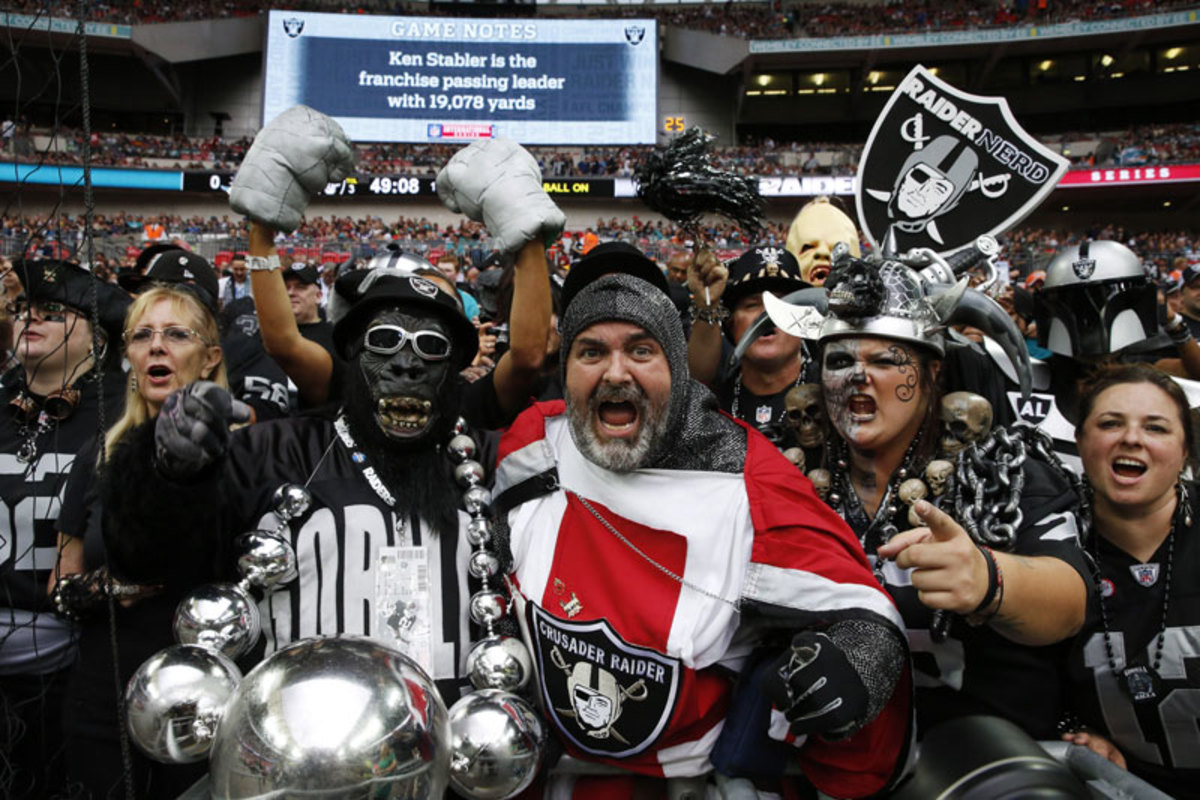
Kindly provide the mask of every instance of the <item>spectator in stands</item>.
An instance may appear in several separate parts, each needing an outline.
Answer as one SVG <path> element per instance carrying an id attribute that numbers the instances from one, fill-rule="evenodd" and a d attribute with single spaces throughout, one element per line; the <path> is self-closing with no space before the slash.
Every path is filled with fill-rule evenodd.
<path id="1" fill-rule="evenodd" d="M 305 338 L 322 346 L 336 359 L 332 336 L 332 325 L 322 318 L 319 302 L 319 275 L 316 268 L 303 262 L 293 262 L 283 272 L 284 281 L 293 314 L 300 333 Z"/>
<path id="2" fill-rule="evenodd" d="M 75 618 L 80 619 L 80 656 L 72 671 L 65 700 L 66 765 L 71 785 L 82 788 L 84 797 L 97 799 L 120 795 L 124 788 L 120 717 L 116 713 L 123 688 L 139 665 L 157 651 L 173 643 L 170 632 L 174 612 L 188 586 L 129 585 L 118 570 L 109 571 L 106 553 L 112 542 L 100 528 L 102 514 L 97 487 L 99 442 L 93 439 L 82 448 L 72 470 L 57 527 L 61 551 L 81 553 L 75 585 L 82 588 L 69 595 L 75 603 L 65 608 Z M 170 393 L 201 379 L 227 387 L 216 317 L 208 304 L 208 295 L 194 285 L 159 283 L 143 292 L 129 308 L 124 331 L 125 354 L 130 363 L 124 411 L 103 436 L 107 455 L 125 445 L 128 433 L 158 415 Z M 179 767 L 160 764 L 135 751 L 131 755 L 139 797 L 175 797 L 204 775 L 202 766 Z M 121 587 L 121 599 L 110 610 L 102 588 L 108 583 Z M 187 562 L 192 554 L 180 549 L 171 557 Z M 250 408 L 238 403 L 246 419 Z M 119 530 L 106 534 L 120 538 Z M 115 631 L 115 648 L 110 636 Z"/>
<path id="3" fill-rule="evenodd" d="M 47 589 L 61 573 L 73 571 L 79 552 L 57 549 L 52 526 L 45 523 L 60 505 L 61 492 L 77 452 L 96 431 L 102 408 L 111 418 L 120 404 L 119 339 L 128 297 L 114 286 L 97 282 L 78 265 L 54 260 L 16 261 L 15 266 L 25 291 L 13 304 L 17 367 L 4 376 L 0 391 L 0 456 L 10 467 L 0 472 L 0 497 L 6 522 L 0 558 L 0 687 L 0 795 L 18 798 L 56 797 L 63 788 L 62 733 L 62 700 L 69 668 L 76 655 L 76 630 L 72 624 L 54 614 Z M 93 291 L 98 302 L 101 330 L 95 332 L 89 318 Z M 98 350 L 93 350 L 93 336 L 98 337 Z"/>
<path id="4" fill-rule="evenodd" d="M 804 382 L 804 346 L 801 339 L 777 330 L 756 340 L 737 366 L 729 366 L 723 357 L 730 345 L 739 341 L 763 310 L 762 294 L 766 290 L 781 296 L 808 286 L 800 277 L 800 268 L 791 253 L 781 247 L 761 246 L 749 249 L 725 268 L 707 250 L 698 255 L 688 278 L 694 306 L 693 323 L 688 345 L 689 366 L 693 377 L 712 386 L 722 408 L 779 443 L 784 432 L 785 396 L 790 389 Z"/>
<path id="5" fill-rule="evenodd" d="M 222 308 L 229 306 L 236 300 L 250 296 L 250 284 L 247 278 L 246 253 L 237 251 L 230 262 L 228 274 L 221 278 L 219 289 L 219 301 Z"/>
<path id="6" fill-rule="evenodd" d="M 1187 326 L 1193 337 L 1200 337 L 1200 264 L 1192 264 L 1183 270 L 1181 278 L 1182 282 L 1179 301 L 1179 312 L 1183 317 Z"/>

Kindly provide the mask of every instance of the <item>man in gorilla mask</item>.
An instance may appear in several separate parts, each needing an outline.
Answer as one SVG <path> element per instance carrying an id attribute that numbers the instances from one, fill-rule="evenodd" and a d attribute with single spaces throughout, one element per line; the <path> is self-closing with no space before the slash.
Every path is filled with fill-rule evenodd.
<path id="1" fill-rule="evenodd" d="M 454 434 L 456 374 L 473 358 L 477 341 L 474 329 L 452 298 L 424 278 L 386 269 L 351 273 L 338 279 L 331 308 L 335 345 L 348 362 L 346 403 L 335 419 L 307 417 L 258 424 L 230 433 L 228 424 L 241 416 L 241 404 L 214 383 L 198 382 L 170 396 L 158 418 L 135 431 L 111 456 L 105 482 L 105 537 L 113 570 L 123 579 L 145 584 L 186 584 L 236 579 L 231 545 L 242 531 L 277 527 L 274 493 L 284 483 L 306 484 L 313 501 L 307 513 L 290 521 L 290 541 L 297 555 L 299 577 L 260 603 L 267 652 L 299 638 L 346 633 L 368 636 L 410 654 L 436 679 L 446 698 L 458 697 L 457 667 L 470 641 L 466 611 L 468 542 L 456 534 L 469 518 L 458 510 L 453 467 L 440 447 Z M 424 613 L 417 623 L 425 638 L 389 625 L 395 592 L 379 566 L 399 557 L 426 565 L 430 579 L 425 598 L 409 596 Z M 134 498 L 127 486 L 142 487 Z M 413 650 L 412 640 L 429 642 Z"/>

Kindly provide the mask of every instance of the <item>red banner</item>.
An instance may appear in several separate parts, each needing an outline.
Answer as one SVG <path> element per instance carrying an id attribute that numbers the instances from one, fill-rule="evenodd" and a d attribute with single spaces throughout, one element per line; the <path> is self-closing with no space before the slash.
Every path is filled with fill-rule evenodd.
<path id="1" fill-rule="evenodd" d="M 1200 164 L 1181 165 L 1097 168 L 1068 171 L 1059 181 L 1057 188 L 1110 185 L 1137 185 L 1200 181 Z"/>

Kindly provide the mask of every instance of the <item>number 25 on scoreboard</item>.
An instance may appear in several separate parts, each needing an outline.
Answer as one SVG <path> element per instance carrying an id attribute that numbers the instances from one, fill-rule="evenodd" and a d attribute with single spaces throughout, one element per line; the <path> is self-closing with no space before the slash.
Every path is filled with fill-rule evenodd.
<path id="1" fill-rule="evenodd" d="M 686 127 L 684 116 L 669 116 L 664 118 L 664 131 L 667 133 L 681 133 L 685 131 Z"/>

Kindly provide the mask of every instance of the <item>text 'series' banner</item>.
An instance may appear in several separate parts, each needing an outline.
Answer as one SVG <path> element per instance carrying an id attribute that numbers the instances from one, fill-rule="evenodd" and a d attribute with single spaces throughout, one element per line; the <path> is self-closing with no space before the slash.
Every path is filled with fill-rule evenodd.
<path id="1" fill-rule="evenodd" d="M 527 144 L 651 144 L 655 141 L 657 114 L 657 29 L 654 20 L 513 20 L 389 17 L 274 11 L 269 13 L 264 98 L 264 123 L 295 104 L 305 104 L 336 118 L 354 141 L 439 142 L 506 136 Z"/>

